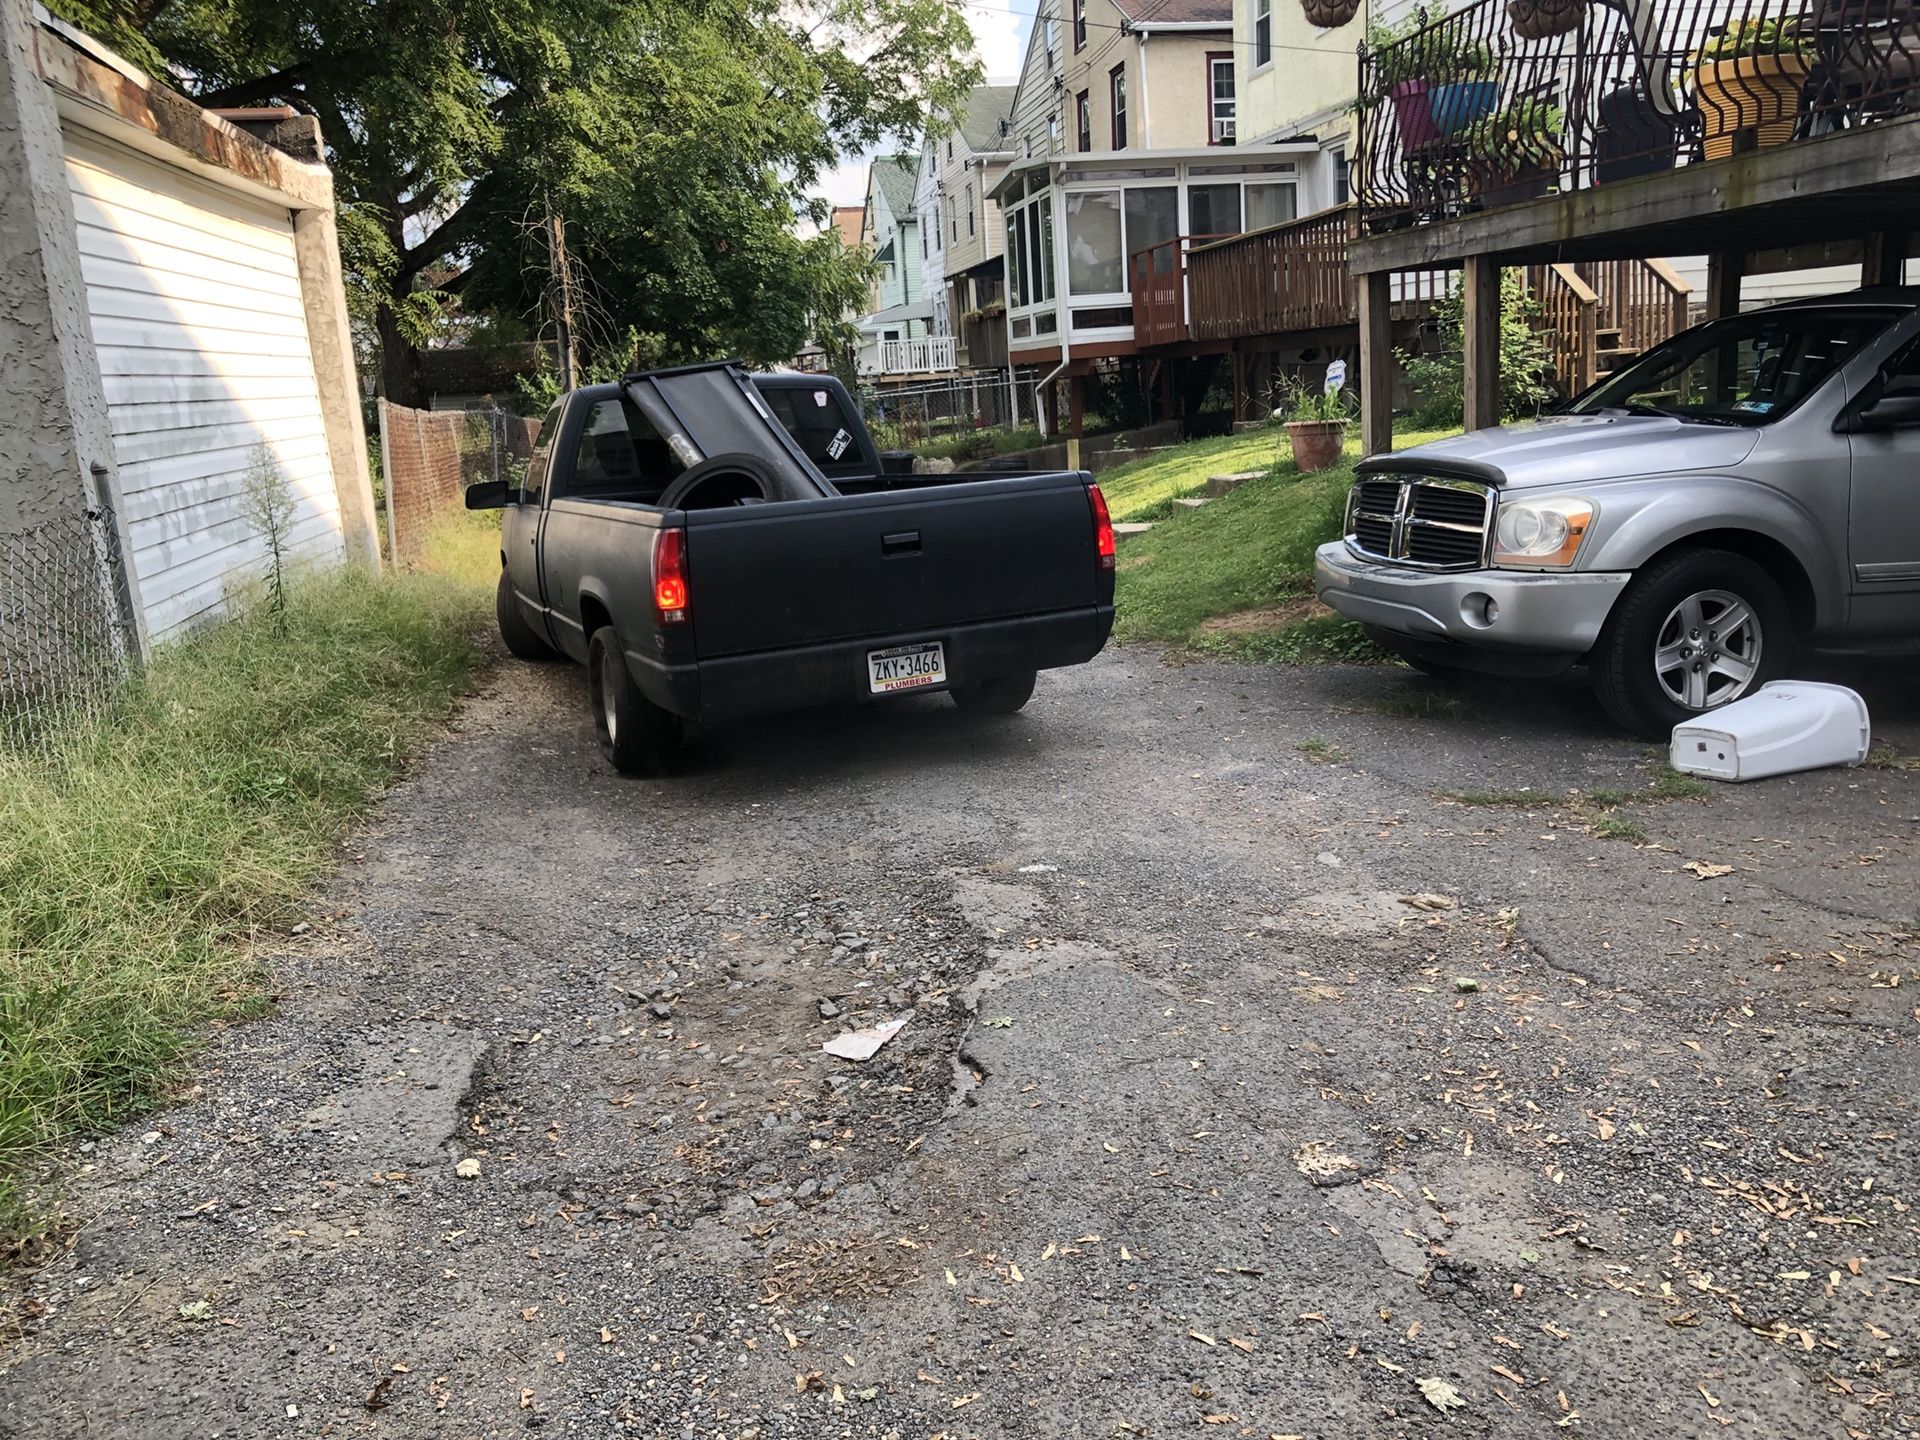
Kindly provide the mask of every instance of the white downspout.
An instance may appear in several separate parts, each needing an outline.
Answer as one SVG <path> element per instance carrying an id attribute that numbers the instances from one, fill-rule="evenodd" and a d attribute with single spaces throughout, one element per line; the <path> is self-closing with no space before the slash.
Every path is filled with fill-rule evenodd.
<path id="1" fill-rule="evenodd" d="M 1151 87 L 1148 79 L 1147 56 L 1147 43 L 1151 32 L 1141 32 L 1138 41 L 1140 105 L 1142 123 L 1141 132 L 1141 148 L 1152 150 L 1150 106 Z"/>

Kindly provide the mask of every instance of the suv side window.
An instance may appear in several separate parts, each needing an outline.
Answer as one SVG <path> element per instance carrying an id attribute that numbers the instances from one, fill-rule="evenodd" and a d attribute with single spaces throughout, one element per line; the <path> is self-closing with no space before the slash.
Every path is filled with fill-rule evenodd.
<path id="1" fill-rule="evenodd" d="M 556 403 L 549 411 L 540 426 L 532 453 L 521 486 L 523 503 L 538 502 L 543 493 L 550 460 L 551 450 L 559 431 L 563 404 Z"/>
<path id="2" fill-rule="evenodd" d="M 576 454 L 570 493 L 652 504 L 684 468 L 645 417 L 622 398 L 608 398 L 593 403 L 582 429 Z"/>

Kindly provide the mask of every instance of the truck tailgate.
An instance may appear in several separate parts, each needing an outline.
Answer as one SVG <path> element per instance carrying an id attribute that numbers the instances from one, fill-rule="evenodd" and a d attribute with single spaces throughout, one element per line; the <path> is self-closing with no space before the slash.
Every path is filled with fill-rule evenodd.
<path id="1" fill-rule="evenodd" d="M 1064 474 L 951 485 L 931 489 L 689 512 L 685 518 L 696 652 L 704 659 L 849 639 L 916 634 L 965 623 L 1090 608 L 1105 602 L 1112 579 L 1098 568 L 1094 522 L 1083 475 Z"/>

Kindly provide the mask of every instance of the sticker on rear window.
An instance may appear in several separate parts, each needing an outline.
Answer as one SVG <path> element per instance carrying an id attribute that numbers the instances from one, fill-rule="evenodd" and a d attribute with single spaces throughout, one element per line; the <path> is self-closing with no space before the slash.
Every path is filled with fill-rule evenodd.
<path id="1" fill-rule="evenodd" d="M 814 403 L 820 408 L 824 408 L 828 407 L 830 398 L 828 392 L 821 390 L 817 390 L 813 392 Z"/>
<path id="2" fill-rule="evenodd" d="M 850 444 L 852 437 L 846 429 L 840 428 L 836 432 L 833 438 L 827 447 L 827 453 L 830 458 L 837 461 L 844 455 Z"/>

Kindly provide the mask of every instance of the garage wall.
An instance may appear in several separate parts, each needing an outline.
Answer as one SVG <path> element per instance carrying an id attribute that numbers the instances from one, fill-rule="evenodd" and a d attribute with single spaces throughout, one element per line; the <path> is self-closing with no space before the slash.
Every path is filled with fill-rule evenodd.
<path id="1" fill-rule="evenodd" d="M 137 597 L 150 636 L 162 640 L 219 612 L 235 585 L 262 571 L 265 545 L 244 511 L 245 475 L 263 443 L 297 496 L 292 550 L 303 563 L 333 563 L 345 557 L 341 511 L 312 356 L 290 210 L 204 182 L 185 171 L 87 134 L 68 131 L 64 145 L 88 313 L 107 401 Z"/>

